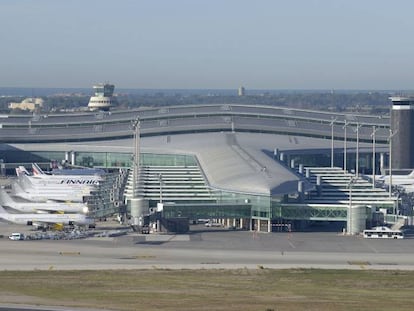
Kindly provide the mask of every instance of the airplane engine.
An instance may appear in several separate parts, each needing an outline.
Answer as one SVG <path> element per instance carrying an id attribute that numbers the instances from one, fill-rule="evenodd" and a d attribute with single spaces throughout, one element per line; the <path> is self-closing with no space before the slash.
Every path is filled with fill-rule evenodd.
<path id="1" fill-rule="evenodd" d="M 33 225 L 33 221 L 27 221 L 27 224 L 28 226 L 32 226 Z"/>

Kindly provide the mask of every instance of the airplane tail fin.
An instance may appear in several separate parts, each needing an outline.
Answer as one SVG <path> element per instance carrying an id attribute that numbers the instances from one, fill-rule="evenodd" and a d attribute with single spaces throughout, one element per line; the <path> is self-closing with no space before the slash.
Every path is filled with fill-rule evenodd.
<path id="1" fill-rule="evenodd" d="M 0 215 L 3 215 L 8 214 L 5 209 L 4 209 L 2 205 L 0 205 Z"/>
<path id="2" fill-rule="evenodd" d="M 32 167 L 33 175 L 43 175 L 45 174 L 43 170 L 39 167 L 37 163 L 32 163 Z"/>
<path id="3" fill-rule="evenodd" d="M 10 196 L 4 189 L 0 189 L 0 205 L 8 206 L 12 206 L 14 202 Z"/>
<path id="4" fill-rule="evenodd" d="M 29 173 L 24 166 L 20 166 L 15 169 L 16 171 L 16 175 L 19 177 L 25 175 L 29 175 Z"/>
<path id="5" fill-rule="evenodd" d="M 57 161 L 55 160 L 51 160 L 50 164 L 50 168 L 53 170 L 57 169 L 61 169 L 63 168 L 61 164 Z"/>
<path id="6" fill-rule="evenodd" d="M 414 169 L 410 174 L 408 174 L 409 179 L 410 178 L 414 178 Z"/>
<path id="7" fill-rule="evenodd" d="M 21 168 L 15 168 L 16 174 L 19 178 L 22 174 L 23 174 L 21 170 L 19 169 Z"/>

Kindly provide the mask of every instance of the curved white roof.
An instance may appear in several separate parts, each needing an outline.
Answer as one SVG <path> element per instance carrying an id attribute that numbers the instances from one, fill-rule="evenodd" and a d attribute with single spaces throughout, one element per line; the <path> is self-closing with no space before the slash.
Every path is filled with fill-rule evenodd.
<path id="1" fill-rule="evenodd" d="M 191 154 L 196 156 L 205 175 L 211 187 L 234 192 L 265 195 L 279 195 L 296 192 L 298 188 L 298 182 L 301 178 L 284 165 L 276 161 L 272 157 L 274 147 L 282 150 L 295 149 L 330 148 L 330 140 L 312 138 L 287 136 L 271 134 L 253 133 L 239 133 L 217 132 L 215 133 L 206 133 L 167 135 L 141 138 L 141 153 L 150 153 Z M 97 152 L 133 152 L 133 139 L 123 139 L 122 140 L 70 143 L 63 144 L 59 143 L 53 144 L 13 144 L 14 147 L 26 150 L 47 151 L 45 150 L 62 151 Z M 305 182 L 305 189 L 311 186 Z"/>

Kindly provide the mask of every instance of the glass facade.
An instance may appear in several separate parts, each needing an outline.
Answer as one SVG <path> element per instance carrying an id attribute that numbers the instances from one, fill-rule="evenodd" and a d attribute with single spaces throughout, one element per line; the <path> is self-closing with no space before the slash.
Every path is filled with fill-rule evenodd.
<path id="1" fill-rule="evenodd" d="M 198 165 L 198 164 L 194 156 L 189 155 L 175 154 L 162 154 L 144 153 L 140 153 L 140 164 L 150 166 L 194 166 Z"/>
<path id="2" fill-rule="evenodd" d="M 208 218 L 237 218 L 252 219 L 262 224 L 272 220 L 285 219 L 295 220 L 306 219 L 343 219 L 346 212 L 340 208 L 332 208 L 328 209 L 290 206 L 286 204 L 285 196 L 276 197 L 232 192 L 209 188 L 210 195 L 202 199 L 195 194 L 190 193 L 185 197 L 166 203 L 164 211 L 165 217 L 187 217 L 191 219 Z M 128 168 L 132 167 L 132 155 L 128 153 L 102 152 L 75 152 L 75 164 L 80 166 L 93 167 L 99 167 L 109 169 Z M 198 166 L 198 162 L 195 156 L 182 154 L 166 154 L 140 153 L 140 164 L 144 166 L 161 167 L 185 167 Z M 51 159 L 60 161 L 69 155 L 64 152 L 45 152 L 41 151 L 31 152 L 16 151 L 11 151 L 14 155 L 12 163 L 4 161 L 14 169 L 18 165 L 34 162 L 43 163 L 43 167 L 48 168 Z M 106 197 L 104 204 L 100 201 L 96 201 L 95 215 L 104 216 L 108 210 L 114 211 L 112 202 Z M 304 155 L 289 155 L 299 163 L 312 159 L 319 159 L 313 155 L 308 154 Z M 360 168 L 370 164 L 369 154 L 360 156 Z M 159 201 L 159 198 L 148 198 L 149 207 L 155 207 Z M 326 162 L 329 157 L 318 157 L 322 162 Z M 322 163 L 311 163 L 317 166 Z M 349 157 L 351 164 L 353 158 Z M 196 181 L 192 180 L 190 184 Z"/>
<path id="3" fill-rule="evenodd" d="M 107 152 L 103 153 L 81 152 L 76 152 L 75 163 L 77 165 L 90 167 L 111 168 L 129 168 L 132 164 L 132 155 L 128 153 L 127 154 L 123 153 L 111 153 Z"/>

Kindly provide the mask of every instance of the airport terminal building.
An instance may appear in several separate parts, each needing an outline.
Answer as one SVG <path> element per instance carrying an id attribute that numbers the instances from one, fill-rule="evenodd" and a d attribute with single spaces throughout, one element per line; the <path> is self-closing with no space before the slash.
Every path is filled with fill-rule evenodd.
<path id="1" fill-rule="evenodd" d="M 113 171 L 119 170 L 119 178 L 115 179 L 114 187 L 121 187 L 120 176 L 124 177 L 123 192 L 127 199 L 132 194 L 140 198 L 140 206 L 150 211 L 155 211 L 160 202 L 163 206 L 162 215 L 165 224 L 177 219 L 213 219 L 228 226 L 265 231 L 277 230 L 288 224 L 298 227 L 309 221 L 348 221 L 349 190 L 337 191 L 322 203 L 321 194 L 321 184 L 330 182 L 321 180 L 321 176 L 329 171 L 342 181 L 342 188 L 349 188 L 350 176 L 362 174 L 378 174 L 388 166 L 388 156 L 389 118 L 373 116 L 322 112 L 266 106 L 226 104 L 220 105 L 171 106 L 152 108 L 141 108 L 124 111 L 119 110 L 56 114 L 2 115 L 0 121 L 0 154 L 2 169 L 8 172 L 19 164 L 29 165 L 34 161 L 46 167 L 51 160 L 65 160 L 72 165 L 104 168 Z M 375 201 L 358 203 L 358 213 L 366 215 L 368 208 L 376 212 L 380 208 L 386 208 L 390 214 L 397 203 L 397 199 L 391 198 L 383 202 Z M 122 198 L 114 199 L 112 195 L 96 214 L 100 217 L 119 212 L 124 202 Z M 139 120 L 139 171 L 135 182 L 131 182 L 136 146 L 134 126 Z M 322 173 L 318 173 L 317 167 L 325 167 Z M 373 187 L 365 180 L 367 189 Z M 359 197 L 367 197 L 362 190 Z M 373 211 L 367 219 L 372 221 Z M 378 188 L 376 196 L 382 196 Z"/>

